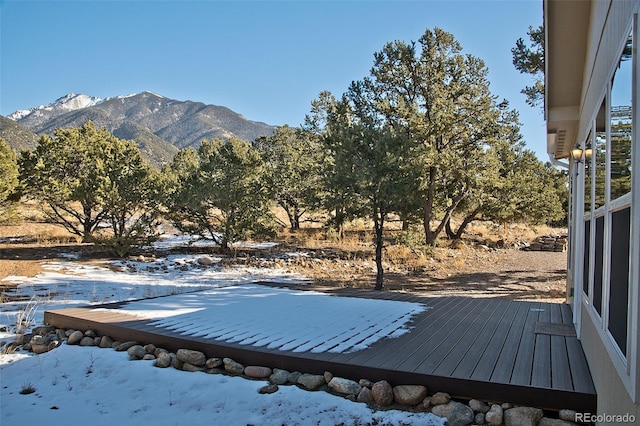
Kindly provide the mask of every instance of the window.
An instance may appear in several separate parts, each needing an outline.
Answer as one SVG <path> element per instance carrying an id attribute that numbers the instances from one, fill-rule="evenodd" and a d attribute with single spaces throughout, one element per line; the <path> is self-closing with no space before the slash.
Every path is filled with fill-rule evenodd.
<path id="1" fill-rule="evenodd" d="M 609 180 L 610 184 L 610 197 L 612 201 L 630 192 L 631 188 L 631 162 L 632 128 L 632 67 L 633 38 L 631 33 L 628 38 L 621 56 L 618 67 L 612 80 L 611 97 L 610 129 L 611 133 L 611 155 Z"/>
<path id="2" fill-rule="evenodd" d="M 604 97 L 595 115 L 584 149 L 589 149 L 589 143 L 593 146 L 592 159 L 585 161 L 584 186 L 584 251 L 582 255 L 582 290 L 590 312 L 600 327 L 601 335 L 609 347 L 619 354 L 625 362 L 628 358 L 628 344 L 629 298 L 631 263 L 630 254 L 631 226 L 632 154 L 634 142 L 633 123 L 636 112 L 633 100 L 633 76 L 634 68 L 633 47 L 633 34 L 631 31 L 624 43 L 616 68 L 610 80 Z"/>

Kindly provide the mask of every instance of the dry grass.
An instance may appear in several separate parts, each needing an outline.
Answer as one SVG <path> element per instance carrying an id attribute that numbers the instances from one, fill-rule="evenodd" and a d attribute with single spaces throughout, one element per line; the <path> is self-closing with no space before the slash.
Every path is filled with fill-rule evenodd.
<path id="1" fill-rule="evenodd" d="M 438 241 L 436 247 L 425 247 L 422 243 L 422 232 L 420 228 L 408 232 L 400 230 L 400 224 L 391 221 L 384 250 L 385 287 L 389 290 L 401 290 L 437 295 L 461 294 L 485 297 L 493 296 L 560 301 L 564 299 L 564 271 L 566 267 L 566 255 L 562 253 L 540 253 L 511 250 L 488 251 L 483 246 L 492 246 L 501 240 L 507 245 L 523 241 L 530 242 L 540 235 L 563 233 L 567 230 L 514 224 L 507 226 L 483 222 L 473 223 L 468 227 L 463 243 L 453 247 L 450 240 L 444 238 Z M 283 230 L 277 238 L 278 246 L 270 251 L 275 259 L 290 251 L 308 252 L 311 256 L 288 259 L 283 265 L 310 278 L 319 286 L 335 287 L 373 288 L 375 273 L 373 234 L 369 223 L 358 220 L 347 225 L 344 240 L 338 241 L 336 232 L 319 227 L 314 222 L 297 231 Z M 22 223 L 0 226 L 0 280 L 10 275 L 34 276 L 41 271 L 41 262 L 55 258 L 62 253 L 90 248 L 79 244 L 77 238 L 61 227 L 46 223 L 33 205 L 25 205 L 20 212 L 24 219 Z M 243 261 L 239 257 L 228 262 Z M 268 253 L 255 253 L 261 257 Z M 18 238 L 7 242 L 7 238 Z M 0 294 L 5 290 L 0 286 Z"/>

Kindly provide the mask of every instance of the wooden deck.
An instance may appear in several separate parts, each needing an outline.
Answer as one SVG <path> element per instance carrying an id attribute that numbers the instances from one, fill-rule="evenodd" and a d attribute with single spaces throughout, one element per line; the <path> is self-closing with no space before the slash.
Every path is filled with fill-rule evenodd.
<path id="1" fill-rule="evenodd" d="M 553 410 L 568 408 L 581 412 L 596 412 L 596 393 L 581 345 L 574 334 L 570 306 L 563 304 L 455 297 L 430 298 L 395 292 L 381 292 L 343 289 L 330 291 L 333 295 L 347 297 L 363 297 L 421 303 L 431 308 L 413 317 L 410 332 L 395 338 L 385 338 L 362 350 L 350 353 L 328 353 L 294 352 L 230 343 L 212 339 L 186 336 L 171 330 L 152 325 L 151 321 L 90 306 L 45 312 L 45 323 L 61 328 L 90 329 L 119 340 L 135 340 L 145 344 L 150 343 L 174 351 L 180 348 L 199 350 L 211 357 L 229 357 L 246 365 L 263 365 L 275 368 L 321 374 L 330 370 L 334 375 L 354 379 L 367 378 L 374 381 L 385 379 L 392 384 L 423 384 L 431 391 L 443 391 L 462 399 L 474 398 L 533 406 Z M 101 305 L 107 308 L 116 308 L 127 304 Z"/>

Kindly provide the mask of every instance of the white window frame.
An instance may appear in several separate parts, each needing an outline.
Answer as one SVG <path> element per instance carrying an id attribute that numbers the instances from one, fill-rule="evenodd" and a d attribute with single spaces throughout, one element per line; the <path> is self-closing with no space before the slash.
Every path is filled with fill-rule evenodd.
<path id="1" fill-rule="evenodd" d="M 574 219 L 583 227 L 586 220 L 590 220 L 589 265 L 589 295 L 583 292 L 583 265 L 585 241 L 583 232 L 579 232 L 580 238 L 576 240 L 576 248 L 581 247 L 580 254 L 574 252 L 575 260 L 574 264 L 578 299 L 576 306 L 584 306 L 589 318 L 596 327 L 600 337 L 619 376 L 635 403 L 640 402 L 640 376 L 638 366 L 640 359 L 638 352 L 640 338 L 639 321 L 640 289 L 640 175 L 640 125 L 638 102 L 640 98 L 638 84 L 639 63 L 638 54 L 638 38 L 640 34 L 637 12 L 633 17 L 627 28 L 626 35 L 633 29 L 632 83 L 632 183 L 630 192 L 614 200 L 610 200 L 611 134 L 611 96 L 612 80 L 617 68 L 617 63 L 612 65 L 606 87 L 592 119 L 589 132 L 591 145 L 595 150 L 592 158 L 591 207 L 588 213 L 584 213 L 584 203 L 578 203 L 583 196 L 577 196 L 574 200 L 578 213 Z M 610 288 L 611 218 L 612 213 L 630 207 L 631 211 L 630 236 L 631 240 L 630 249 L 626 355 L 624 355 L 608 329 Z M 606 139 L 605 204 L 596 210 L 593 210 L 596 190 L 595 156 L 596 128 L 596 118 L 604 99 L 606 103 Z M 595 225 L 596 219 L 604 216 L 603 252 L 605 256 L 603 267 L 601 316 L 592 304 L 594 293 Z M 582 179 L 577 179 L 584 195 L 585 166 L 581 164 Z M 579 336 L 582 318 L 579 317 L 576 329 Z M 618 52 L 622 53 L 627 37 L 620 44 Z"/>

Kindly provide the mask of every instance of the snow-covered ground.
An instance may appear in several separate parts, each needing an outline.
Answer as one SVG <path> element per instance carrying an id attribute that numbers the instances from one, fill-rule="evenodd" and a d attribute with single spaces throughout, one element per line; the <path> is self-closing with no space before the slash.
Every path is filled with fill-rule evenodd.
<path id="1" fill-rule="evenodd" d="M 219 259 L 207 257 L 206 267 L 199 264 L 197 255 L 173 255 L 161 258 L 119 262 L 97 266 L 80 263 L 72 259 L 47 264 L 43 273 L 34 278 L 9 277 L 4 280 L 20 284 L 10 295 L 24 299 L 0 304 L 0 326 L 7 329 L 0 337 L 3 341 L 12 341 L 17 319 L 26 311 L 30 313 L 31 326 L 41 324 L 44 310 L 169 295 L 173 297 L 135 301 L 126 306 L 127 313 L 157 319 L 159 326 L 179 328 L 182 319 L 202 322 L 195 333 L 216 333 L 208 324 L 225 322 L 236 326 L 229 339 L 239 339 L 244 344 L 259 345 L 280 338 L 284 345 L 296 340 L 299 350 L 355 351 L 390 333 L 396 335 L 406 332 L 409 318 L 426 307 L 410 303 L 332 297 L 318 293 L 274 288 L 255 284 L 256 282 L 305 283 L 305 279 L 278 269 L 216 266 Z M 293 386 L 283 386 L 273 395 L 261 395 L 256 391 L 267 383 L 235 377 L 154 368 L 153 361 L 129 361 L 126 353 L 105 349 L 63 346 L 42 355 L 20 353 L 0 356 L 0 425 L 25 423 L 117 425 L 136 424 L 179 425 L 313 424 L 328 425 L 341 424 L 442 425 L 444 420 L 430 414 L 395 411 L 374 411 L 365 406 L 324 392 L 308 392 Z M 347 324 L 355 338 L 348 345 L 332 344 L 325 331 L 337 334 L 340 324 Z M 36 392 L 24 395 L 19 391 L 32 386 Z M 256 318 L 270 319 L 256 328 Z M 335 318 L 339 311 L 351 316 Z M 255 326 L 249 332 L 246 320 Z M 318 334 L 309 336 L 309 328 Z M 300 323 L 303 317 L 309 321 L 305 324 Z M 322 327 L 328 321 L 332 326 Z"/>

